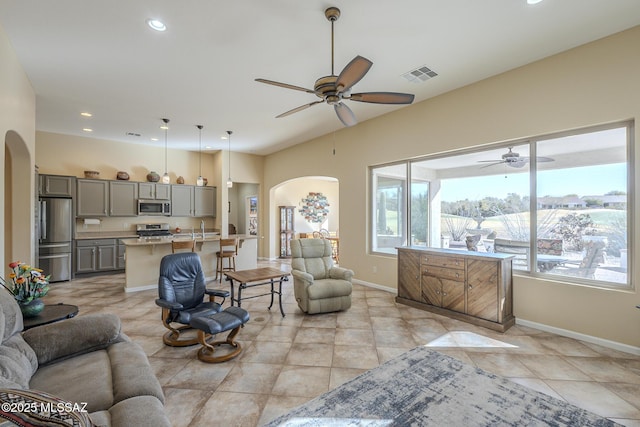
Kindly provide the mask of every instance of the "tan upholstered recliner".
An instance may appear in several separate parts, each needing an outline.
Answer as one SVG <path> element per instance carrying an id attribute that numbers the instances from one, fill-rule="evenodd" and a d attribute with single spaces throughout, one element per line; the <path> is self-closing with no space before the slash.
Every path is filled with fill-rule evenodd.
<path id="1" fill-rule="evenodd" d="M 309 314 L 339 311 L 348 309 L 351 305 L 352 282 L 353 271 L 345 268 L 335 267 L 333 263 L 331 241 L 324 239 L 293 239 L 291 243 L 292 263 L 292 275 L 294 279 L 294 288 L 295 298 L 301 310 Z"/>

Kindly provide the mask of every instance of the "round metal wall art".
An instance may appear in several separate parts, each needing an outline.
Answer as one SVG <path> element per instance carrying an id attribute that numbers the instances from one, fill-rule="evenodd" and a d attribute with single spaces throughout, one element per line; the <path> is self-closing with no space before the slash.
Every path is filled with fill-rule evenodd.
<path id="1" fill-rule="evenodd" d="M 328 206 L 330 206 L 326 197 L 321 192 L 309 192 L 307 196 L 301 200 L 299 212 L 308 222 L 319 224 L 325 222 L 329 212 Z"/>

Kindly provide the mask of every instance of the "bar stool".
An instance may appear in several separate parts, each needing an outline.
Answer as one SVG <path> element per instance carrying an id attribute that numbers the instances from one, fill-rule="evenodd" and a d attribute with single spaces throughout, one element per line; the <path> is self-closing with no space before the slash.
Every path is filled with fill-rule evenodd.
<path id="1" fill-rule="evenodd" d="M 238 250 L 238 240 L 235 238 L 220 238 L 220 250 L 216 254 L 216 273 L 215 280 L 218 280 L 218 273 L 220 277 L 219 281 L 222 282 L 223 275 L 224 271 L 236 271 L 236 264 L 235 262 Z M 227 259 L 227 267 L 224 267 L 224 259 Z"/>
<path id="2" fill-rule="evenodd" d="M 185 240 L 183 241 L 172 241 L 172 253 L 177 253 L 175 252 L 184 249 L 190 250 L 191 252 L 195 252 L 195 240 Z"/>

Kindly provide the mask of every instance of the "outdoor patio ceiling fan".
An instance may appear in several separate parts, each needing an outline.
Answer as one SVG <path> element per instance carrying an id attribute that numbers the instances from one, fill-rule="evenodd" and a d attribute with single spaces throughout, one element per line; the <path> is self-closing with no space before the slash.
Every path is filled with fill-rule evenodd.
<path id="1" fill-rule="evenodd" d="M 351 93 L 351 88 L 363 78 L 374 63 L 359 55 L 349 62 L 337 77 L 334 72 L 334 23 L 340 17 L 340 10 L 335 7 L 330 7 L 325 10 L 325 16 L 331 23 L 331 75 L 317 78 L 313 90 L 297 86 L 259 78 L 254 81 L 313 94 L 322 99 L 294 108 L 275 117 L 281 118 L 306 109 L 317 104 L 326 103 L 333 106 L 338 117 L 347 128 L 358 123 L 351 109 L 341 101 L 345 100 L 381 104 L 411 104 L 415 98 L 413 94 L 390 92 L 377 92 Z"/>
<path id="2" fill-rule="evenodd" d="M 507 166 L 515 168 L 520 168 L 524 167 L 526 163 L 530 162 L 530 157 L 522 157 L 517 153 L 512 151 L 514 147 L 508 147 L 508 152 L 502 155 L 500 160 L 482 160 L 478 163 L 490 163 L 481 167 L 484 168 L 501 164 L 505 164 Z M 550 162 L 555 160 L 549 157 L 541 157 L 539 156 L 535 158 L 537 162 Z"/>

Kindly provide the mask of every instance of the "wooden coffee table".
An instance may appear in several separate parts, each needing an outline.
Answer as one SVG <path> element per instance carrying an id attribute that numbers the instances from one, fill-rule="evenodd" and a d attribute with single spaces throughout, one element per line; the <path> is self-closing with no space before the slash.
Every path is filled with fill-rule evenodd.
<path id="1" fill-rule="evenodd" d="M 79 311 L 78 306 L 60 303 L 58 304 L 46 305 L 41 313 L 37 316 L 23 319 L 24 326 L 23 331 L 34 327 L 43 325 L 74 317 Z"/>
<path id="2" fill-rule="evenodd" d="M 225 272 L 227 279 L 230 283 L 231 305 L 233 306 L 235 301 L 238 307 L 241 307 L 242 297 L 242 290 L 253 287 L 270 284 L 272 289 L 268 293 L 246 297 L 243 299 L 249 299 L 271 294 L 271 302 L 268 308 L 270 310 L 274 302 L 274 296 L 276 293 L 279 297 L 279 305 L 282 317 L 285 317 L 282 304 L 282 283 L 288 280 L 289 273 L 275 268 L 267 267 L 255 269 Z M 234 290 L 234 281 L 238 282 L 238 295 L 235 299 Z M 276 291 L 274 284 L 279 283 L 278 289 Z"/>

